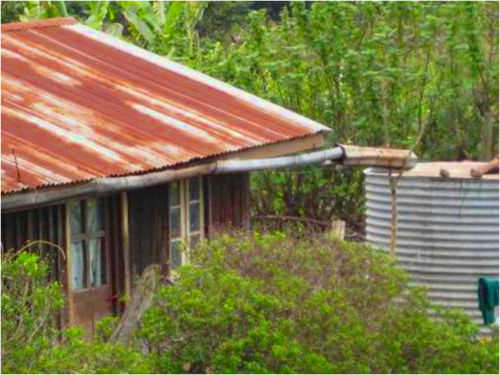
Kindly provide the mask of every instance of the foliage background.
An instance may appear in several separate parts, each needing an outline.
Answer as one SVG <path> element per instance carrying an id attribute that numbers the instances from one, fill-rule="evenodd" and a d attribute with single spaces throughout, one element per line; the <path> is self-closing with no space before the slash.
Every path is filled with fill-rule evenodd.
<path id="1" fill-rule="evenodd" d="M 128 40 L 161 55 L 171 58 L 323 123 L 334 130 L 328 144 L 341 143 L 376 146 L 411 147 L 420 133 L 424 135 L 415 150 L 422 160 L 487 160 L 498 151 L 498 44 L 498 2 L 187 2 L 132 1 L 97 2 L 26 1 L 22 2 L 2 2 L 2 23 L 23 20 L 71 15 L 90 26 Z M 314 167 L 298 171 L 258 173 L 252 177 L 254 213 L 299 216 L 328 220 L 339 217 L 358 229 L 363 215 L 362 172 L 354 169 Z"/>

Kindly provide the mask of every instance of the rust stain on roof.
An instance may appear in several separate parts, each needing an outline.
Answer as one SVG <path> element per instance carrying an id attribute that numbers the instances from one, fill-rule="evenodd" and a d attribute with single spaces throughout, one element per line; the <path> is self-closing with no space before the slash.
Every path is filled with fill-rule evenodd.
<path id="1" fill-rule="evenodd" d="M 125 42 L 76 23 L 73 18 L 2 25 L 1 47 L 2 61 L 2 193 L 10 193 L 24 190 L 86 181 L 101 177 L 118 176 L 140 173 L 177 166 L 197 160 L 268 144 L 299 138 L 330 130 L 322 125 L 207 76 Z"/>

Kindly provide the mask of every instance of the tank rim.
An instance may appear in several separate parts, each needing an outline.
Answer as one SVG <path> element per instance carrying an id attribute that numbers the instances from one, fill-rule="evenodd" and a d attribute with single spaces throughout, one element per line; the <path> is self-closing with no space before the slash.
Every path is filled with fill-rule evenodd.
<path id="1" fill-rule="evenodd" d="M 470 174 L 471 169 L 485 164 L 483 162 L 477 162 L 465 161 L 463 162 L 431 162 L 417 163 L 415 167 L 404 172 L 402 177 L 407 178 L 414 178 L 437 179 L 442 181 L 451 180 L 465 180 L 478 181 L 478 182 L 487 180 L 490 181 L 499 181 L 499 174 L 489 174 L 485 175 L 481 178 L 473 178 Z M 378 176 L 383 177 L 388 176 L 389 170 L 388 168 L 372 167 L 364 170 L 364 174 L 367 176 Z M 449 177 L 441 177 L 440 172 L 443 168 L 449 171 Z M 392 170 L 392 174 L 397 176 L 400 172 L 397 170 Z"/>

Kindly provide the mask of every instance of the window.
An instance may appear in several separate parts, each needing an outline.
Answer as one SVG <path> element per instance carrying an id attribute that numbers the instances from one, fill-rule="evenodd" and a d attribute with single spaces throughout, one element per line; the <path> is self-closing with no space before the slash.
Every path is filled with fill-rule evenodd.
<path id="1" fill-rule="evenodd" d="M 169 216 L 170 238 L 170 265 L 173 270 L 185 262 L 182 250 L 184 245 L 188 248 L 195 246 L 203 236 L 203 198 L 202 181 L 201 176 L 171 183 L 169 189 Z"/>
<path id="2" fill-rule="evenodd" d="M 89 199 L 72 201 L 68 204 L 70 220 L 71 244 L 71 289 L 76 290 L 87 289 L 107 284 L 107 279 L 105 243 L 104 218 L 102 199 Z"/>

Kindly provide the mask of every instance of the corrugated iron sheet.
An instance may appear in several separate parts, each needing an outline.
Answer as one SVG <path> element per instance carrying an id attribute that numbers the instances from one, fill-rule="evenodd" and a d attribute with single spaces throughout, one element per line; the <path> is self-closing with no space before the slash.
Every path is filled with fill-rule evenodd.
<path id="1" fill-rule="evenodd" d="M 219 81 L 115 38 L 78 24 L 73 19 L 63 19 L 14 24 L 2 26 L 1 46 L 2 64 L 2 193 L 10 193 L 28 189 L 86 181 L 100 177 L 121 176 L 167 168 L 222 154 L 303 137 L 328 130 L 324 126 Z"/>
<path id="2" fill-rule="evenodd" d="M 483 324 L 477 301 L 477 282 L 480 277 L 487 276 L 498 278 L 499 272 L 499 175 L 487 175 L 481 179 L 470 178 L 470 170 L 482 163 L 462 162 L 464 163 L 421 163 L 411 170 L 404 173 L 397 187 L 397 209 L 398 215 L 396 253 L 397 262 L 409 273 L 413 284 L 428 287 L 428 295 L 432 301 L 443 306 L 460 308 L 467 312 L 478 324 Z M 365 171 L 366 185 L 366 226 L 367 240 L 370 244 L 389 251 L 391 236 L 391 195 L 387 171 L 372 168 Z M 439 172 L 442 167 L 450 171 L 450 178 L 439 178 Z"/>

